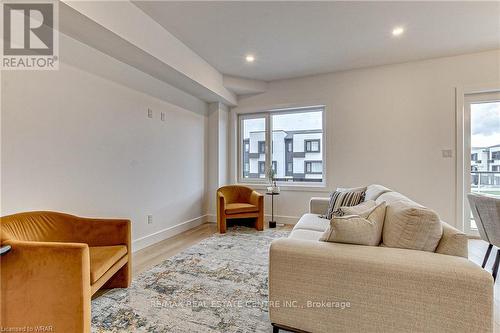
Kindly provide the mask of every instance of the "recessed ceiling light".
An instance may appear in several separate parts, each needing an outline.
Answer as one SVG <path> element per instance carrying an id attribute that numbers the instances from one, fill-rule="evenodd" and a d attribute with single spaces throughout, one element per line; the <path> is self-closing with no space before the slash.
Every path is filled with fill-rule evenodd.
<path id="1" fill-rule="evenodd" d="M 255 57 L 252 55 L 247 55 L 245 58 L 246 62 L 247 62 L 251 63 L 255 61 Z"/>
<path id="2" fill-rule="evenodd" d="M 398 37 L 396 36 L 401 36 L 405 31 L 405 29 L 403 27 L 399 26 L 400 27 L 395 27 L 392 31 L 392 35 Z"/>

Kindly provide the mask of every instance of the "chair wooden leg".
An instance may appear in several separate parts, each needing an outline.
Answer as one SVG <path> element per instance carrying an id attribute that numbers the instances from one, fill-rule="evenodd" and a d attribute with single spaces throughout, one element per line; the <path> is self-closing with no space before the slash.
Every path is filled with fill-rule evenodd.
<path id="1" fill-rule="evenodd" d="M 497 252 L 494 265 L 492 274 L 494 279 L 494 281 L 496 281 L 496 277 L 498 272 L 498 268 L 500 263 L 500 249 L 498 249 Z"/>
<path id="2" fill-rule="evenodd" d="M 482 264 L 482 268 L 485 268 L 486 265 L 490 255 L 493 245 L 491 244 L 489 244 L 487 250 Z"/>
<path id="3" fill-rule="evenodd" d="M 279 333 L 279 327 L 278 327 L 273 324 L 272 325 L 273 329 L 273 333 Z"/>

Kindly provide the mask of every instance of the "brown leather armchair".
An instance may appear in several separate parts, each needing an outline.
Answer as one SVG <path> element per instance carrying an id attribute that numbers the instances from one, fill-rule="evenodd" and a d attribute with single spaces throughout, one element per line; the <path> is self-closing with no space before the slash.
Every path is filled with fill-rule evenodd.
<path id="1" fill-rule="evenodd" d="M 255 228 L 260 231 L 262 231 L 264 226 L 264 199 L 263 195 L 246 186 L 234 185 L 221 187 L 217 191 L 217 225 L 220 233 L 226 233 L 226 219 L 245 218 L 255 218 Z"/>
<path id="2" fill-rule="evenodd" d="M 0 217 L 1 246 L 11 245 L 11 250 L 0 258 L 1 293 L 0 314 L 0 328 L 49 326 L 53 332 L 90 332 L 91 296 L 102 287 L 107 288 L 124 288 L 130 286 L 131 276 L 130 220 L 95 219 L 85 218 L 54 212 L 30 212 Z"/>

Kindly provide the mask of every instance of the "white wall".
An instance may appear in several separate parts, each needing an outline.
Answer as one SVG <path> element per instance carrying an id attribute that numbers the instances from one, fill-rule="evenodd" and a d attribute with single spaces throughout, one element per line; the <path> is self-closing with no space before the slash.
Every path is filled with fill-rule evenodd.
<path id="1" fill-rule="evenodd" d="M 216 102 L 209 104 L 208 109 L 207 153 L 207 191 L 206 210 L 208 213 L 210 222 L 216 222 L 216 207 L 215 196 L 218 188 L 227 184 L 229 176 L 228 163 L 229 165 L 229 151 L 228 147 L 229 141 L 229 109 L 221 103 Z"/>
<path id="2" fill-rule="evenodd" d="M 11 71 L 2 73 L 1 146 L 2 150 L 1 173 L 1 215 L 31 210 L 55 210 L 83 216 L 130 218 L 133 222 L 132 231 L 136 249 L 205 221 L 205 168 L 206 103 L 177 91 L 170 86 L 69 38 L 62 36 L 60 45 L 62 62 L 59 71 Z M 93 67 L 83 63 L 91 58 L 101 70 L 101 75 L 78 68 L 78 62 L 68 56 L 82 52 L 82 68 Z M 143 87 L 151 89 L 151 94 L 131 88 L 132 82 L 144 82 Z M 169 99 L 182 101 L 181 105 L 192 105 L 190 110 L 168 102 Z M 154 110 L 154 119 L 147 118 L 147 108 Z M 153 224 L 147 224 L 147 214 L 153 214 Z M 166 122 L 160 121 L 160 112 L 166 112 Z"/>
<path id="3" fill-rule="evenodd" d="M 455 149 L 455 87 L 500 81 L 500 50 L 473 54 L 364 69 L 280 81 L 270 82 L 266 93 L 239 99 L 239 106 L 232 109 L 232 113 L 256 112 L 275 108 L 326 104 L 326 164 L 328 188 L 317 191 L 296 190 L 283 192 L 277 201 L 277 215 L 290 217 L 286 221 L 291 222 L 306 211 L 309 198 L 316 195 L 327 196 L 329 191 L 338 186 L 356 186 L 374 183 L 380 183 L 399 191 L 419 202 L 436 210 L 444 220 L 456 225 L 455 193 L 456 189 L 455 158 L 442 158 L 442 149 Z M 236 117 L 233 113 L 232 152 L 236 152 L 235 139 Z M 231 160 L 233 182 L 236 174 L 236 162 Z"/>

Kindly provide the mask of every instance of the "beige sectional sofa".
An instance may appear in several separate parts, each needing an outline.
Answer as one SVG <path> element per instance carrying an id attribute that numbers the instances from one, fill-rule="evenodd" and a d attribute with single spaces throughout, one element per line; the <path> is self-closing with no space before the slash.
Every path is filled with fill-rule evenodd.
<path id="1" fill-rule="evenodd" d="M 493 281 L 491 275 L 480 267 L 467 259 L 467 236 L 442 221 L 443 233 L 435 252 L 429 252 L 379 246 L 368 246 L 323 242 L 318 240 L 329 225 L 329 220 L 318 217 L 328 208 L 328 198 L 312 198 L 310 202 L 310 213 L 304 215 L 296 225 L 288 238 L 272 241 L 270 253 L 269 289 L 269 302 L 270 319 L 276 329 L 287 328 L 295 331 L 322 332 L 493 332 Z M 419 205 L 402 195 L 379 185 L 371 185 L 367 187 L 366 200 L 385 201 L 388 207 L 395 202 Z"/>

